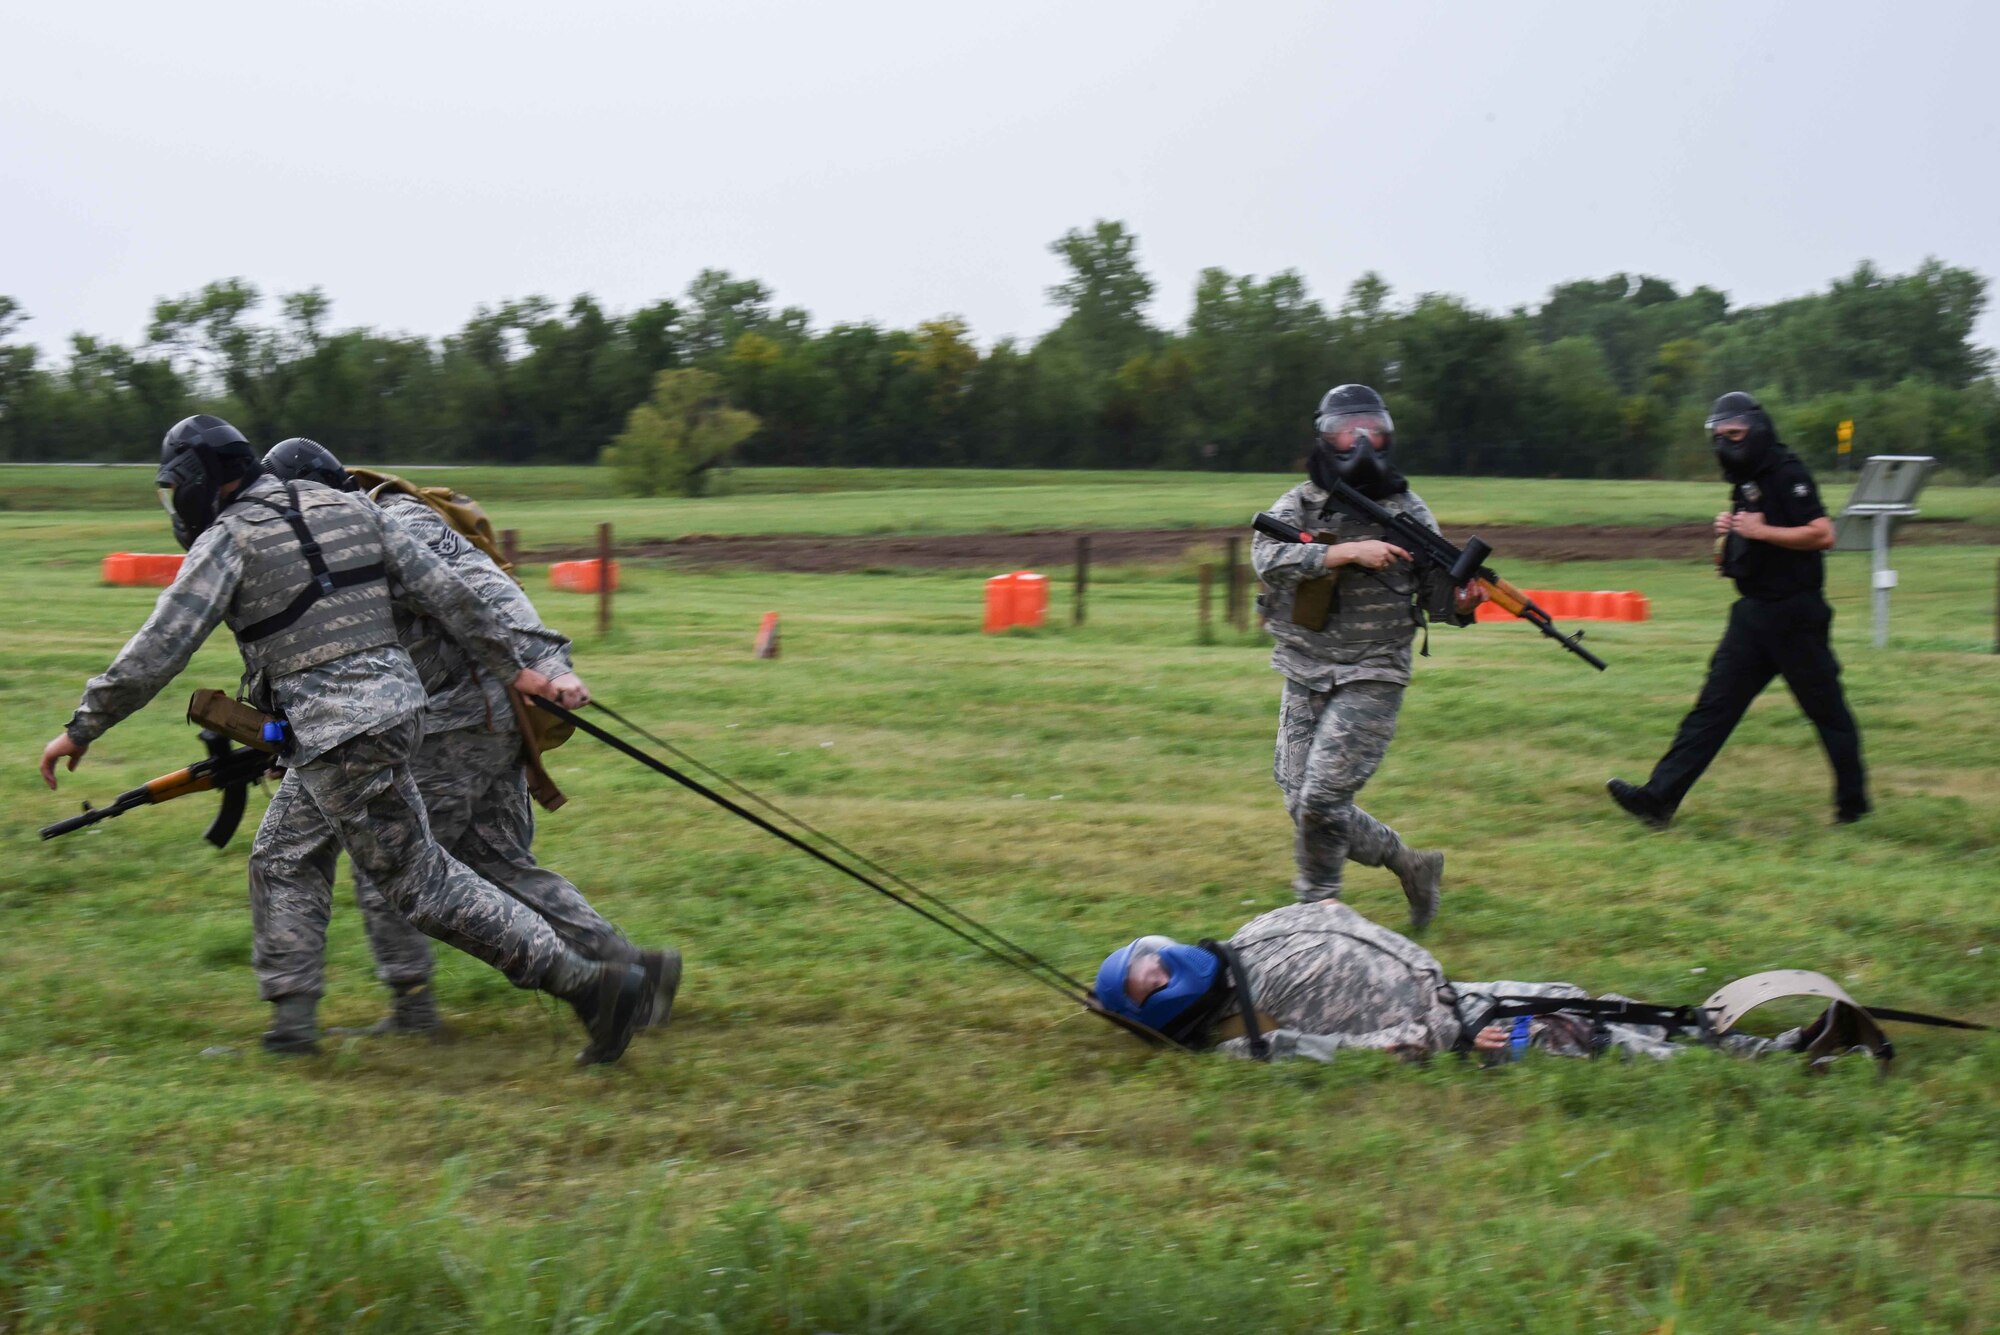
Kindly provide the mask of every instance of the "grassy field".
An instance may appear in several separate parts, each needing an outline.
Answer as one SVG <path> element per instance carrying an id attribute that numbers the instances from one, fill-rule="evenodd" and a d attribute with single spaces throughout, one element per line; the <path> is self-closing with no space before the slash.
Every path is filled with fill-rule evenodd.
<path id="1" fill-rule="evenodd" d="M 64 493 L 54 509 L 0 515 L 0 614 L 13 660 L 0 683 L 0 799 L 0 1331 L 1319 1330 L 1759 1332 L 1990 1331 L 2000 1296 L 2000 1041 L 1905 1029 L 1889 1081 L 1855 1060 L 1824 1078 L 1694 1051 L 1666 1066 L 1536 1060 L 1489 1072 L 1446 1058 L 1421 1069 L 1363 1055 L 1268 1068 L 1150 1051 L 585 738 L 555 757 L 572 806 L 543 822 L 542 850 L 638 939 L 681 945 L 690 966 L 675 1024 L 607 1072 L 571 1069 L 573 1022 L 462 956 L 439 962 L 452 1043 L 346 1040 L 302 1062 L 262 1057 L 239 843 L 220 855 L 201 843 L 202 798 L 42 845 L 35 828 L 194 757 L 185 691 L 234 682 L 234 650 L 219 638 L 157 703 L 102 740 L 58 796 L 41 789 L 32 759 L 150 603 L 148 592 L 99 587 L 95 560 L 113 545 L 164 548 L 157 508 L 92 509 Z M 1591 628 L 1601 676 L 1516 625 L 1437 633 L 1367 807 L 1450 860 L 1444 911 L 1425 941 L 1456 977 L 1557 978 L 1661 1000 L 1699 1000 L 1723 979 L 1781 965 L 1826 970 L 1864 1001 L 2000 1021 L 2000 659 L 1991 652 L 1995 548 L 1903 549 L 1892 648 L 1869 648 L 1862 557 L 1833 560 L 1836 641 L 1875 777 L 1879 812 L 1856 828 L 1829 827 L 1829 778 L 1812 732 L 1781 690 L 1760 702 L 1671 832 L 1648 834 L 1609 807 L 1603 778 L 1644 773 L 1694 692 L 1728 596 L 1706 569 L 1660 562 L 1506 568 L 1522 585 L 1645 589 L 1656 620 Z M 590 602 L 528 584 L 605 699 L 1077 974 L 1141 930 L 1219 936 L 1288 898 L 1289 828 L 1268 771 L 1277 686 L 1256 636 L 1195 640 L 1192 585 L 1178 569 L 1108 571 L 1085 628 L 980 636 L 978 575 L 698 575 L 634 562 L 609 639 L 590 635 Z M 540 541 L 615 514 L 622 534 L 1229 522 L 1271 499 L 1283 478 L 1032 476 L 847 490 L 826 488 L 678 502 L 508 500 L 502 519 Z M 1705 513 L 1719 487 L 1421 481 L 1448 519 L 1662 522 Z M 365 1022 L 382 1002 L 343 884 L 324 1020 Z M 1402 898 L 1386 873 L 1356 870 L 1349 902 L 1394 925 Z M 749 656 L 759 614 L 784 613 L 784 657 Z M 1994 492 L 1927 496 L 1978 515 Z"/>

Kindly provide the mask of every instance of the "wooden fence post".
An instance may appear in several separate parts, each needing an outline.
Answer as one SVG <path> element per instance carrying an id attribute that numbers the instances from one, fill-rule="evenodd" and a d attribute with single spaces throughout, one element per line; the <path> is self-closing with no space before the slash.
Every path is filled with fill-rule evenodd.
<path id="1" fill-rule="evenodd" d="M 1086 534 L 1077 538 L 1075 562 L 1075 584 L 1073 598 L 1073 625 L 1081 626 L 1085 620 L 1085 604 L 1089 570 L 1090 552 L 1090 539 Z"/>
<path id="2" fill-rule="evenodd" d="M 598 525 L 599 595 L 597 625 L 598 635 L 604 636 L 609 634 L 612 622 L 613 547 L 612 536 L 612 524 L 607 521 Z"/>
<path id="3" fill-rule="evenodd" d="M 1212 635 L 1210 624 L 1211 616 L 1211 588 L 1213 577 L 1213 566 L 1209 563 L 1203 563 L 1199 568 L 1197 611 L 1198 636 L 1203 643 L 1211 639 Z"/>
<path id="4" fill-rule="evenodd" d="M 510 567 L 519 567 L 518 531 L 509 527 L 501 531 L 499 536 L 504 559 Z"/>
<path id="5" fill-rule="evenodd" d="M 1223 576 L 1224 582 L 1224 620 L 1233 625 L 1238 621 L 1236 601 L 1239 592 L 1237 574 L 1240 557 L 1241 540 L 1237 536 L 1226 540 Z"/>

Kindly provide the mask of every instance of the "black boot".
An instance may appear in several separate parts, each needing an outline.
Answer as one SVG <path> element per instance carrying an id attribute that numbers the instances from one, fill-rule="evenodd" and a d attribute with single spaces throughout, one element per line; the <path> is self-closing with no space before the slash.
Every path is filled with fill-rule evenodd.
<path id="1" fill-rule="evenodd" d="M 648 999 L 658 990 L 664 960 L 656 952 L 644 952 L 640 963 L 602 962 L 597 980 L 580 993 L 566 998 L 590 1035 L 590 1041 L 575 1059 L 579 1065 L 616 1063 L 628 1046 Z"/>
<path id="2" fill-rule="evenodd" d="M 274 999 L 271 1025 L 262 1036 L 261 1042 L 265 1051 L 277 1055 L 310 1055 L 318 1053 L 316 1016 L 317 996 L 303 994 L 295 994 Z"/>
<path id="3" fill-rule="evenodd" d="M 1672 812 L 1644 788 L 1615 777 L 1607 782 L 1606 788 L 1618 806 L 1650 828 L 1656 830 L 1665 830 L 1672 819 Z"/>
<path id="4" fill-rule="evenodd" d="M 357 1027 L 335 1027 L 329 1029 L 328 1034 L 342 1036 L 424 1035 L 434 1038 L 442 1036 L 442 1022 L 436 1006 L 434 994 L 427 981 L 411 984 L 400 984 L 395 987 L 390 1012 L 372 1025 Z"/>
<path id="5" fill-rule="evenodd" d="M 646 1028 L 664 1028 L 670 1021 L 672 1008 L 682 974 L 682 962 L 680 951 L 670 950 L 641 951 L 641 964 L 657 958 L 659 966 L 657 985 L 649 995 L 640 1020 L 640 1026 Z"/>

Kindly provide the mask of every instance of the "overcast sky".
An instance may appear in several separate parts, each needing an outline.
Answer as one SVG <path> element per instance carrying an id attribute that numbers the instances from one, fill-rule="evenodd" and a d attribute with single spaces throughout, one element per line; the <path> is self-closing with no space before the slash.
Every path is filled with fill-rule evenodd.
<path id="1" fill-rule="evenodd" d="M 237 274 L 272 292 L 323 286 L 338 324 L 444 335 L 484 302 L 589 291 L 619 310 L 678 294 L 705 265 L 759 278 L 824 324 L 963 315 L 981 341 L 1042 332 L 1053 320 L 1043 290 L 1060 276 L 1047 242 L 1096 218 L 1123 219 L 1138 233 L 1160 323 L 1181 323 L 1199 270 L 1300 271 L 1330 307 L 1358 273 L 1378 269 L 1400 293 L 1447 291 L 1494 309 L 1535 300 L 1557 281 L 1624 270 L 1720 287 L 1747 303 L 1815 290 L 1865 256 L 1899 272 L 1931 255 L 2000 278 L 2000 5 L 1904 3 L 1109 3 L 668 3 L 101 3 L 9 4 L 0 23 L 0 282 L 34 317 L 26 333 L 53 347 L 77 330 L 136 341 L 154 300 Z M 1980 340 L 2000 344 L 2000 315 L 1988 311 Z"/>

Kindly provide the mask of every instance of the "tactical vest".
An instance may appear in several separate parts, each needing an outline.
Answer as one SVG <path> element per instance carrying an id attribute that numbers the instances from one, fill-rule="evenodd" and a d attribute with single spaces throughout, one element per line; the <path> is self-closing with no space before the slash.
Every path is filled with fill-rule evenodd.
<path id="1" fill-rule="evenodd" d="M 252 701 L 267 706 L 270 682 L 357 652 L 398 643 L 377 520 L 354 500 L 320 486 L 286 485 L 285 502 L 256 496 L 244 497 L 221 515 L 243 555 L 243 575 L 226 619 L 237 638 L 247 666 L 246 682 Z"/>
<path id="2" fill-rule="evenodd" d="M 1349 643 L 1403 643 L 1413 638 L 1420 622 L 1414 603 L 1418 580 L 1412 563 L 1397 561 L 1379 572 L 1356 565 L 1344 566 L 1330 574 L 1302 582 L 1294 599 L 1294 623 Z M 1333 541 L 1394 540 L 1369 521 L 1332 507 L 1322 514 L 1320 532 L 1334 534 Z M 1319 624 L 1308 624 L 1308 616 Z"/>

